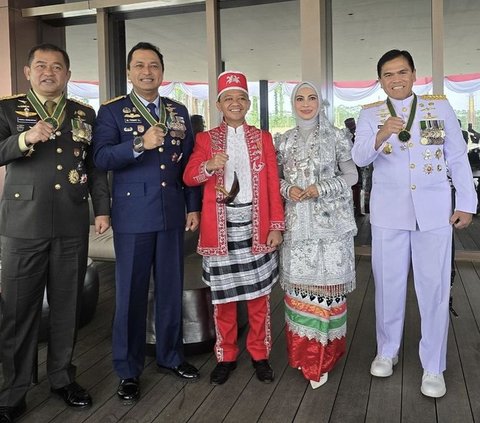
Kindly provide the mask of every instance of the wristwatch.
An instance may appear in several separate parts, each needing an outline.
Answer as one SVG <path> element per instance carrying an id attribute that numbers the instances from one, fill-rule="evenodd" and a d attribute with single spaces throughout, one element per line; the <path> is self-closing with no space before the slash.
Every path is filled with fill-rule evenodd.
<path id="1" fill-rule="evenodd" d="M 145 148 L 144 147 L 144 140 L 142 136 L 138 136 L 134 138 L 133 143 L 133 148 L 136 153 L 140 153 L 144 152 Z"/>

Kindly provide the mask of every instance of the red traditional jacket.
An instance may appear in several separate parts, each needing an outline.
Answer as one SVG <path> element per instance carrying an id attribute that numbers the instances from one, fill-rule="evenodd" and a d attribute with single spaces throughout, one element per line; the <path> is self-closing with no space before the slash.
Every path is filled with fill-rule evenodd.
<path id="1" fill-rule="evenodd" d="M 205 172 L 205 163 L 212 158 L 215 153 L 226 152 L 227 125 L 224 121 L 220 126 L 206 132 L 198 133 L 194 149 L 184 172 L 183 178 L 185 183 L 190 186 L 204 185 L 202 211 L 199 242 L 197 252 L 202 255 L 228 255 L 227 238 L 226 205 L 217 201 L 224 198 L 224 194 L 216 190 L 215 185 L 224 186 L 224 169 L 214 172 L 212 176 Z M 270 252 L 276 249 L 266 245 L 267 237 L 271 230 L 285 230 L 283 202 L 280 192 L 277 162 L 271 134 L 255 127 L 244 124 L 244 130 L 249 156 L 252 179 L 252 222 L 253 226 L 252 253 L 256 254 Z"/>

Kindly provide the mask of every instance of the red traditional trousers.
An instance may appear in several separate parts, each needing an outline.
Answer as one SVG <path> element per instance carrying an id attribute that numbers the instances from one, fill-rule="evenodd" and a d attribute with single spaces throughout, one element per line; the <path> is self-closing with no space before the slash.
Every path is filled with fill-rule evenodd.
<path id="1" fill-rule="evenodd" d="M 271 348 L 270 312 L 269 295 L 265 295 L 251 300 L 246 301 L 248 313 L 249 329 L 247 337 L 247 349 L 250 354 L 252 359 L 256 361 L 268 358 Z M 216 333 L 216 341 L 214 349 L 218 362 L 229 361 L 236 361 L 239 349 L 237 343 L 238 326 L 237 325 L 237 302 L 231 302 L 222 304 L 214 304 L 214 318 Z"/>

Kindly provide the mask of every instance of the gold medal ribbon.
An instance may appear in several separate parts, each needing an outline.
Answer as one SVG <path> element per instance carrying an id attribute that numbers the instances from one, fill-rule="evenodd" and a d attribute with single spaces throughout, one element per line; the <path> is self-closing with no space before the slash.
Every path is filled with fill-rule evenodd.
<path id="1" fill-rule="evenodd" d="M 159 119 L 157 122 L 155 119 L 146 107 L 141 101 L 133 90 L 132 90 L 129 95 L 132 102 L 135 106 L 143 118 L 152 126 L 160 127 L 164 131 L 165 135 L 167 133 L 166 118 L 167 114 L 166 111 L 165 106 L 161 100 L 161 98 L 159 102 Z"/>
<path id="2" fill-rule="evenodd" d="M 63 93 L 53 112 L 51 116 L 48 113 L 44 106 L 31 88 L 27 94 L 27 98 L 32 105 L 35 110 L 42 120 L 49 123 L 53 126 L 53 130 L 56 131 L 60 125 L 60 118 L 65 109 L 66 103 L 66 99 Z"/>
<path id="3" fill-rule="evenodd" d="M 409 117 L 405 128 L 400 131 L 398 134 L 399 141 L 406 142 L 411 138 L 410 130 L 412 126 L 416 112 L 417 98 L 416 94 L 413 94 L 413 98 L 410 111 Z M 397 117 L 395 110 L 389 98 L 387 98 L 387 106 L 392 117 Z"/>

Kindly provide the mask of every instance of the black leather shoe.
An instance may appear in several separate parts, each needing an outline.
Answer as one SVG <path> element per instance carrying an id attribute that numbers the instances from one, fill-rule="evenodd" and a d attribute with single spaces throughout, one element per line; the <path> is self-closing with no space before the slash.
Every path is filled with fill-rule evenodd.
<path id="1" fill-rule="evenodd" d="M 18 417 L 26 411 L 26 405 L 25 400 L 21 401 L 17 406 L 0 406 L 0 423 L 11 423 L 15 422 L 16 418 Z"/>
<path id="2" fill-rule="evenodd" d="M 127 405 L 133 403 L 137 401 L 140 395 L 140 386 L 138 378 L 128 378 L 126 379 L 121 379 L 117 390 L 117 394 L 122 401 Z"/>
<path id="3" fill-rule="evenodd" d="M 50 391 L 60 396 L 69 407 L 76 408 L 83 408 L 88 407 L 92 405 L 92 400 L 88 392 L 77 383 L 73 382 L 61 388 L 53 389 L 53 387 Z"/>
<path id="4" fill-rule="evenodd" d="M 172 374 L 184 381 L 192 382 L 196 382 L 200 377 L 199 372 L 194 366 L 185 361 L 178 366 L 173 368 L 166 367 L 158 365 L 159 372 Z"/>
<path id="5" fill-rule="evenodd" d="M 274 372 L 272 368 L 270 366 L 268 360 L 264 359 L 265 360 L 260 360 L 258 361 L 252 360 L 253 367 L 255 368 L 256 375 L 258 379 L 262 382 L 266 383 L 270 383 L 273 382 L 274 378 Z"/>
<path id="6" fill-rule="evenodd" d="M 219 385 L 223 384 L 227 381 L 229 377 L 231 372 L 236 369 L 237 365 L 236 361 L 231 362 L 219 362 L 214 369 L 210 375 L 210 383 L 214 385 Z"/>

